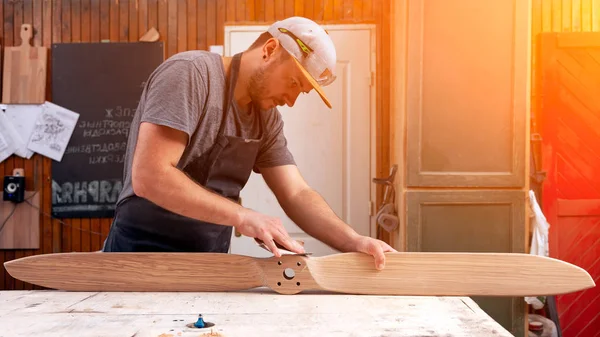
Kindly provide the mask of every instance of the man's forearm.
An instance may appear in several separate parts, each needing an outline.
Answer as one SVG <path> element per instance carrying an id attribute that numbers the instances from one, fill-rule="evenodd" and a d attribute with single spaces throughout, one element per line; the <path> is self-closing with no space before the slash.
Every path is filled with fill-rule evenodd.
<path id="1" fill-rule="evenodd" d="M 359 235 L 349 226 L 340 219 L 320 195 L 314 190 L 310 188 L 306 188 L 286 200 L 281 200 L 281 205 L 288 216 L 294 222 L 309 235 L 330 246 L 340 251 L 345 252 L 353 250 L 353 242 Z"/>
<path id="2" fill-rule="evenodd" d="M 184 173 L 175 167 L 170 167 L 161 172 L 155 172 L 149 173 L 140 172 L 135 178 L 137 183 L 134 183 L 135 193 L 166 209 L 178 214 L 199 220 L 223 225 L 236 226 L 240 223 L 240 212 L 243 207 L 234 202 L 208 190 L 193 181 Z"/>

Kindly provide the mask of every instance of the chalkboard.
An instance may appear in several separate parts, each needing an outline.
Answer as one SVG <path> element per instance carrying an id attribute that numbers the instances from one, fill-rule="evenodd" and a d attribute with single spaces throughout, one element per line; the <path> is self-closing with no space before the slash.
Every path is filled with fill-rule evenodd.
<path id="1" fill-rule="evenodd" d="M 51 90 L 52 102 L 80 114 L 78 122 L 61 162 L 52 161 L 52 216 L 63 218 L 84 217 L 102 218 L 114 216 L 115 203 L 122 188 L 124 158 L 130 125 L 139 102 L 145 83 L 151 74 L 164 60 L 162 42 L 136 42 L 132 43 L 58 43 L 51 46 Z"/>

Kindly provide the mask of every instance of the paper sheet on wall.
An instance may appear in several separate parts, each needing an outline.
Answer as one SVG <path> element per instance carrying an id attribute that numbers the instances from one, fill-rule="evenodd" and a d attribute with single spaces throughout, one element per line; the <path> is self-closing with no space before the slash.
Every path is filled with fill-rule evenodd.
<path id="1" fill-rule="evenodd" d="M 13 136 L 15 132 L 14 127 L 10 122 L 4 113 L 0 111 L 0 162 L 2 162 L 12 155 L 16 151 L 17 147 L 17 143 L 13 140 Z"/>
<path id="2" fill-rule="evenodd" d="M 79 114 L 50 102 L 45 102 L 42 109 L 35 122 L 31 136 L 29 138 L 28 149 L 60 162 L 63 156 L 79 117 Z"/>
<path id="3" fill-rule="evenodd" d="M 37 104 L 33 105 L 27 104 L 3 104 L 2 109 L 8 119 L 12 124 L 16 133 L 14 138 L 17 148 L 15 154 L 24 158 L 30 159 L 34 152 L 28 149 L 28 145 L 29 139 L 35 125 L 36 120 L 43 108 L 43 104 Z"/>

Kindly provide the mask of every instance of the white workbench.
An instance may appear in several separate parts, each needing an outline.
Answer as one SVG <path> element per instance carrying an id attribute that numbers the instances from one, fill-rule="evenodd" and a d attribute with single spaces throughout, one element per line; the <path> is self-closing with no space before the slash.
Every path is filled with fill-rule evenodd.
<path id="1" fill-rule="evenodd" d="M 276 294 L 267 289 L 259 289 L 246 292 L 218 293 L 130 293 L 39 291 L 0 291 L 0 337 L 34 336 L 77 336 L 169 337 L 202 336 L 262 336 L 345 336 L 429 336 L 436 337 L 475 336 L 479 337 L 488 336 L 504 337 L 513 336 L 493 320 L 470 299 L 461 297 L 421 297 L 359 296 L 317 293 L 290 295 Z M 211 328 L 200 329 L 185 327 L 197 320 L 198 314 L 202 314 L 205 321 L 216 324 Z"/>

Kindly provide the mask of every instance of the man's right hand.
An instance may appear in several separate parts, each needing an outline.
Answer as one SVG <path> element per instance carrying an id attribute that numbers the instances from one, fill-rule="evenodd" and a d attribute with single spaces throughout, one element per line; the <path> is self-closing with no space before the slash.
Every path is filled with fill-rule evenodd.
<path id="1" fill-rule="evenodd" d="M 280 257 L 281 254 L 276 246 L 275 242 L 277 242 L 288 250 L 300 254 L 304 254 L 305 252 L 303 247 L 297 242 L 290 237 L 279 218 L 273 217 L 248 209 L 243 209 L 240 215 L 240 223 L 236 227 L 241 234 L 248 237 L 260 239 L 276 257 Z"/>

